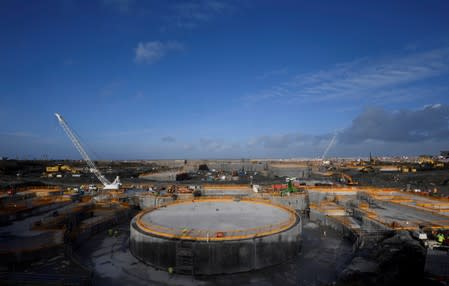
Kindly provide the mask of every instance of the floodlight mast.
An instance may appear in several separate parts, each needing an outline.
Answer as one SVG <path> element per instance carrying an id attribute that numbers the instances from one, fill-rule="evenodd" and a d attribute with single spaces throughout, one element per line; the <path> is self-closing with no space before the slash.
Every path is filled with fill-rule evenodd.
<path id="1" fill-rule="evenodd" d="M 56 118 L 57 118 L 59 123 L 69 138 L 75 146 L 78 151 L 86 162 L 90 169 L 100 181 L 104 186 L 104 190 L 118 190 L 121 184 L 118 175 L 112 183 L 103 176 L 94 163 L 90 158 L 82 146 L 77 136 L 73 132 L 67 123 L 64 119 L 59 113 L 55 113 Z"/>

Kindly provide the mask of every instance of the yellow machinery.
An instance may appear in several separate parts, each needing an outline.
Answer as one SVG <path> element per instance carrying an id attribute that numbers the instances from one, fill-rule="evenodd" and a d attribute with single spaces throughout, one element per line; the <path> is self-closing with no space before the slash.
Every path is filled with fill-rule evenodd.
<path id="1" fill-rule="evenodd" d="M 358 182 L 354 181 L 352 177 L 344 173 L 340 173 L 341 177 L 341 181 L 348 185 L 358 185 Z"/>
<path id="2" fill-rule="evenodd" d="M 434 160 L 432 157 L 428 156 L 420 156 L 418 160 L 418 162 L 421 168 L 440 169 L 444 168 L 444 163 Z"/>
<path id="3" fill-rule="evenodd" d="M 61 172 L 62 173 L 70 173 L 74 174 L 78 173 L 78 171 L 70 166 L 68 165 L 57 165 L 53 166 L 47 166 L 46 168 L 46 172 L 50 174 L 55 173 Z"/>
<path id="4" fill-rule="evenodd" d="M 54 173 L 59 172 L 60 168 L 60 166 L 56 165 L 58 166 L 47 166 L 46 168 L 46 172 L 49 173 Z"/>
<path id="5" fill-rule="evenodd" d="M 433 159 L 431 158 L 433 157 L 427 156 L 420 156 L 418 160 L 418 163 L 421 165 L 425 164 L 429 164 L 433 165 L 435 163 Z"/>
<path id="6" fill-rule="evenodd" d="M 403 173 L 410 173 L 408 172 L 416 173 L 416 171 L 417 171 L 415 167 L 411 166 L 407 166 L 405 165 L 403 166 L 399 166 L 399 170 Z"/>
<path id="7" fill-rule="evenodd" d="M 334 176 L 334 178 L 338 176 L 338 179 L 340 182 L 350 186 L 357 185 L 358 185 L 358 182 L 354 180 L 351 176 L 346 174 L 342 172 L 335 172 L 337 173 L 332 172 L 328 172 L 322 175 L 327 176 Z"/>
<path id="8" fill-rule="evenodd" d="M 77 170 L 76 170 L 70 166 L 68 165 L 63 165 L 61 166 L 60 167 L 60 171 L 63 172 L 77 173 Z"/>

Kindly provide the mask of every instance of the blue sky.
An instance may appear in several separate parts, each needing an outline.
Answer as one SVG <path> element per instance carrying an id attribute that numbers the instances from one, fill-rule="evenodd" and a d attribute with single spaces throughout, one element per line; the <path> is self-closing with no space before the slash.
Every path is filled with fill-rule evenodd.
<path id="1" fill-rule="evenodd" d="M 370 151 L 378 155 L 413 155 L 438 152 L 449 147 L 449 1 L 439 1 L 264 1 L 138 1 L 126 0 L 58 1 L 6 1 L 0 1 L 0 121 L 0 155 L 23 158 L 80 158 L 54 117 L 54 112 L 60 112 L 80 136 L 88 151 L 96 159 L 225 158 L 269 158 L 320 157 L 333 136 L 337 134 L 335 145 L 329 151 L 328 156 L 366 156 Z"/>

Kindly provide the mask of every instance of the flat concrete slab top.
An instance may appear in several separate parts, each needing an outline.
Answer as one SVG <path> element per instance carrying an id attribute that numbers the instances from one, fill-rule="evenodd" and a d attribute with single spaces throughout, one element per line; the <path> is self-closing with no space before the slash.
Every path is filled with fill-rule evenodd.
<path id="1" fill-rule="evenodd" d="M 380 218 L 390 222 L 394 221 L 399 223 L 404 226 L 409 226 L 430 225 L 435 224 L 440 225 L 446 227 L 449 225 L 449 218 L 445 216 L 435 213 L 430 212 L 423 210 L 416 209 L 398 204 L 386 204 L 379 208 L 374 208 L 370 210 L 374 211 Z"/>
<path id="2" fill-rule="evenodd" d="M 198 201 L 186 203 L 170 205 L 166 207 L 160 208 L 145 214 L 141 218 L 142 222 L 147 225 L 156 225 L 172 229 L 177 229 L 181 230 L 186 229 L 191 229 L 212 231 L 228 231 L 245 230 L 273 225 L 275 227 L 291 220 L 291 213 L 284 209 L 270 204 L 242 201 L 230 201 Z"/>

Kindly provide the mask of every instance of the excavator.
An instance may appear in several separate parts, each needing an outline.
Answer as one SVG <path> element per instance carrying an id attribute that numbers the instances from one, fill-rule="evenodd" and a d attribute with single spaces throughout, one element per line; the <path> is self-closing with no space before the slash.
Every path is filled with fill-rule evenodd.
<path id="1" fill-rule="evenodd" d="M 323 174 L 324 176 L 337 178 L 337 180 L 341 183 L 351 186 L 356 185 L 358 185 L 358 182 L 354 180 L 351 176 L 346 174 L 342 172 L 328 172 L 325 174 Z"/>
<path id="2" fill-rule="evenodd" d="M 341 176 L 339 180 L 343 183 L 350 186 L 357 185 L 358 185 L 358 182 L 357 182 L 350 176 L 342 172 L 338 174 Z"/>

